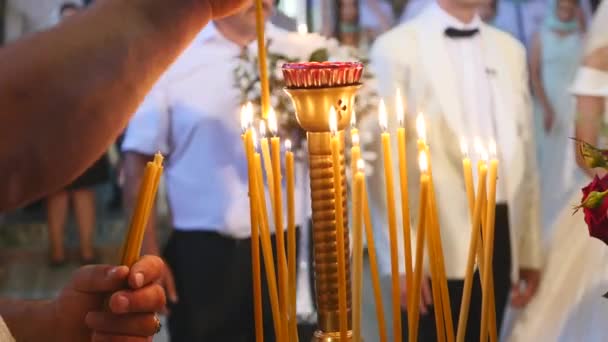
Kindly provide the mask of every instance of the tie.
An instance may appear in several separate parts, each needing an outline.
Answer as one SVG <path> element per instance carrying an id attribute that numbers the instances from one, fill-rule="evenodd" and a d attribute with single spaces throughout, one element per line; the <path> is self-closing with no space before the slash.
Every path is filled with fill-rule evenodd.
<path id="1" fill-rule="evenodd" d="M 479 29 L 478 28 L 466 30 L 457 29 L 452 27 L 448 27 L 444 32 L 447 37 L 456 39 L 465 38 L 470 38 L 474 36 L 479 33 Z"/>

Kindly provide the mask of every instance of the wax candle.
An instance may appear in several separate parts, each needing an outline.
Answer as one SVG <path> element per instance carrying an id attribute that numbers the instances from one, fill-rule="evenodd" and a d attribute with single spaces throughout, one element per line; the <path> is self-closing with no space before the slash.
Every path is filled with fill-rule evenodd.
<path id="1" fill-rule="evenodd" d="M 352 310 L 353 314 L 352 320 L 353 324 L 353 342 L 361 342 L 361 321 L 362 299 L 362 288 L 363 258 L 362 223 L 363 218 L 362 213 L 363 184 L 364 182 L 364 162 L 360 159 L 357 161 L 358 169 L 354 176 L 353 205 L 353 289 L 352 294 L 353 298 L 353 306 Z"/>
<path id="2" fill-rule="evenodd" d="M 379 110 L 379 123 L 382 130 L 381 137 L 383 153 L 385 182 L 386 190 L 386 200 L 388 221 L 391 262 L 392 294 L 393 332 L 396 341 L 401 341 L 401 319 L 400 280 L 398 254 L 398 238 L 397 229 L 393 174 L 392 163 L 392 156 L 390 136 L 387 125 L 387 113 L 384 101 L 380 99 Z"/>
<path id="3" fill-rule="evenodd" d="M 413 293 L 411 298 L 416 300 L 408 301 L 408 310 L 411 314 L 408 319 L 412 321 L 411 328 L 408 332 L 408 341 L 418 341 L 418 334 L 419 328 L 418 324 L 419 318 L 419 302 L 418 298 L 421 298 L 421 284 L 424 271 L 423 267 L 424 253 L 424 245 L 426 237 L 426 221 L 428 210 L 428 196 L 430 179 L 428 173 L 428 165 L 426 153 L 424 151 L 419 154 L 419 165 L 421 173 L 420 180 L 420 188 L 419 209 L 416 242 L 415 266 L 413 280 Z"/>
<path id="4" fill-rule="evenodd" d="M 163 157 L 160 153 L 156 153 L 153 163 L 148 161 L 140 187 L 137 201 L 135 206 L 127 235 L 122 249 L 121 264 L 131 267 L 140 257 L 144 237 L 147 224 L 154 202 L 163 169 Z"/>
<path id="5" fill-rule="evenodd" d="M 368 201 L 368 195 L 365 182 L 363 184 L 363 214 L 365 223 L 365 227 L 370 269 L 370 278 L 371 278 L 376 307 L 376 313 L 378 325 L 379 341 L 384 342 L 388 341 L 384 311 L 384 307 L 382 293 L 382 289 L 380 281 L 380 274 L 378 270 L 378 264 L 375 243 L 374 231 L 371 218 L 371 214 Z"/>
<path id="6" fill-rule="evenodd" d="M 492 267 L 494 239 L 495 233 L 494 229 L 495 221 L 496 197 L 496 186 L 498 174 L 498 168 L 499 162 L 497 158 L 495 142 L 490 142 L 490 153 L 491 157 L 488 169 L 488 185 L 487 210 L 485 219 L 486 223 L 486 233 L 484 237 L 484 271 L 482 277 L 483 288 L 488 290 L 491 286 L 491 279 L 493 275 Z M 488 330 L 488 324 L 492 324 L 491 320 L 490 305 L 495 301 L 491 298 L 492 294 L 490 291 L 484 291 L 482 299 L 482 314 L 481 331 L 480 336 L 486 336 Z M 497 332 L 489 331 L 491 342 L 493 337 L 497 335 Z"/>
<path id="7" fill-rule="evenodd" d="M 355 133 L 352 133 L 351 138 L 352 142 L 351 153 L 351 174 L 353 175 L 353 179 L 358 169 L 357 165 L 358 161 L 361 157 L 361 151 L 359 143 L 359 135 L 356 131 Z"/>
<path id="8" fill-rule="evenodd" d="M 295 208 L 295 178 L 294 155 L 292 151 L 292 145 L 290 140 L 285 140 L 285 147 L 286 152 L 285 156 L 287 185 L 287 205 L 288 213 L 287 218 L 288 234 L 288 270 L 290 322 L 290 340 L 297 341 L 297 328 L 296 305 L 296 256 L 297 258 L 296 243 Z"/>
<path id="9" fill-rule="evenodd" d="M 337 252 L 338 270 L 338 288 L 339 310 L 340 341 L 347 341 L 348 322 L 347 309 L 346 267 L 345 252 L 345 230 L 343 216 L 343 203 L 341 165 L 340 150 L 341 146 L 340 139 L 337 129 L 337 114 L 334 108 L 331 107 L 329 116 L 331 136 L 330 141 L 332 156 L 333 171 L 335 199 L 336 225 Z"/>
<path id="10" fill-rule="evenodd" d="M 472 220 L 474 216 L 475 198 L 473 183 L 473 176 L 472 165 L 468 150 L 468 144 L 465 138 L 461 138 L 461 149 L 463 157 L 462 163 L 463 165 L 463 172 L 465 183 L 465 187 L 469 208 L 469 214 Z"/>
<path id="11" fill-rule="evenodd" d="M 412 279 L 413 275 L 412 268 L 411 235 L 409 200 L 408 185 L 407 162 L 406 134 L 405 125 L 405 110 L 402 97 L 399 89 L 397 89 L 396 100 L 396 110 L 399 126 L 397 129 L 398 144 L 399 166 L 401 201 L 402 220 L 403 228 L 405 268 L 407 295 L 408 297 L 407 302 L 412 301 Z M 411 324 L 413 320 L 408 320 L 409 329 L 412 329 Z M 411 311 L 408 311 L 408 315 L 411 315 Z"/>
<path id="12" fill-rule="evenodd" d="M 465 275 L 465 279 L 462 299 L 461 303 L 457 333 L 457 341 L 461 342 L 465 341 L 467 323 L 468 319 L 470 303 L 474 272 L 475 260 L 478 248 L 477 247 L 478 241 L 480 237 L 480 228 L 482 216 L 482 203 L 485 192 L 487 168 L 484 164 L 479 169 L 478 177 L 477 196 L 478 200 L 475 203 L 472 217 L 471 236 Z"/>
<path id="13" fill-rule="evenodd" d="M 270 139 L 271 151 L 272 175 L 273 185 L 272 189 L 275 195 L 270 198 L 275 202 L 273 206 L 278 265 L 278 282 L 281 312 L 283 317 L 283 323 L 285 324 L 284 331 L 286 331 L 290 321 L 288 303 L 289 303 L 288 270 L 285 252 L 284 226 L 283 217 L 283 201 L 281 181 L 281 144 L 280 139 L 277 135 L 278 131 L 277 119 L 274 110 L 270 107 L 268 118 L 268 127 L 272 135 Z"/>
<path id="14" fill-rule="evenodd" d="M 251 238 L 252 271 L 253 285 L 254 315 L 256 342 L 263 342 L 263 319 L 262 296 L 261 277 L 259 224 L 258 215 L 256 209 L 256 202 L 255 171 L 253 131 L 250 127 L 251 125 L 250 117 L 252 117 L 252 110 L 250 104 L 242 109 L 241 114 L 241 125 L 244 131 L 243 141 L 247 160 L 248 174 L 248 184 L 250 211 Z M 251 111 L 251 116 L 248 112 Z"/>
<path id="15" fill-rule="evenodd" d="M 267 53 L 265 43 L 265 33 L 264 35 L 265 23 L 263 0 L 255 0 L 256 18 L 256 29 L 258 53 L 259 60 L 258 64 L 260 79 L 261 97 L 262 117 L 266 120 L 270 107 L 270 94 L 268 73 L 267 66 Z"/>
<path id="16" fill-rule="evenodd" d="M 284 341 L 283 336 L 286 336 L 286 332 L 283 331 L 283 327 L 279 301 L 279 297 L 277 283 L 272 245 L 268 221 L 267 208 L 264 193 L 264 189 L 262 173 L 261 159 L 259 153 L 254 153 L 254 159 L 255 167 L 253 171 L 256 179 L 255 185 L 257 190 L 255 193 L 256 197 L 254 203 L 260 219 L 259 223 L 262 251 L 266 273 L 267 283 L 271 305 L 276 341 Z"/>
<path id="17" fill-rule="evenodd" d="M 267 136 L 266 122 L 264 120 L 260 120 L 259 125 L 259 135 L 262 154 L 263 160 L 264 169 L 266 173 L 267 186 L 269 191 L 271 201 L 271 205 L 274 212 L 274 207 L 275 203 L 274 198 L 274 187 L 273 172 L 272 163 L 269 144 Z"/>

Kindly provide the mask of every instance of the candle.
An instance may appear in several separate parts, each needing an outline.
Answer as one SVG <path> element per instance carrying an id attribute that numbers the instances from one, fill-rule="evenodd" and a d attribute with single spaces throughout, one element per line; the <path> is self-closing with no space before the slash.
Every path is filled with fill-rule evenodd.
<path id="1" fill-rule="evenodd" d="M 386 193 L 386 200 L 388 220 L 389 232 L 391 263 L 392 291 L 393 334 L 396 341 L 401 341 L 402 328 L 401 327 L 401 309 L 399 276 L 398 245 L 398 239 L 397 230 L 393 174 L 392 169 L 392 157 L 390 135 L 387 130 L 387 121 L 388 121 L 386 108 L 383 100 L 380 100 L 379 109 L 379 123 L 382 130 L 381 136 L 383 152 Z"/>
<path id="2" fill-rule="evenodd" d="M 301 35 L 305 35 L 309 33 L 308 30 L 308 25 L 305 23 L 299 23 L 297 27 L 297 32 Z"/>
<path id="3" fill-rule="evenodd" d="M 360 159 L 357 161 L 358 169 L 354 176 L 353 219 L 353 289 L 352 293 L 353 297 L 353 306 L 352 310 L 353 314 L 352 320 L 353 324 L 353 342 L 361 342 L 361 321 L 362 299 L 362 283 L 363 261 L 362 223 L 362 204 L 364 176 L 364 161 Z"/>
<path id="4" fill-rule="evenodd" d="M 406 135 L 405 124 L 405 110 L 402 97 L 399 89 L 397 89 L 396 100 L 396 110 L 399 126 L 397 130 L 398 142 L 399 167 L 402 217 L 404 245 L 405 268 L 408 302 L 412 301 L 412 279 L 413 275 L 412 268 L 411 235 L 410 219 L 409 200 L 408 186 L 407 163 Z M 412 329 L 412 320 L 408 320 L 409 329 Z M 411 311 L 408 311 L 408 316 L 411 316 Z"/>
<path id="5" fill-rule="evenodd" d="M 420 182 L 420 189 L 419 209 L 416 242 L 415 266 L 413 284 L 413 293 L 411 298 L 416 300 L 408 301 L 408 310 L 411 314 L 408 319 L 412 321 L 411 328 L 408 332 L 408 341 L 418 341 L 418 332 L 419 328 L 418 324 L 419 318 L 419 298 L 421 298 L 421 284 L 424 271 L 423 268 L 424 250 L 424 246 L 426 230 L 426 221 L 428 209 L 428 196 L 430 179 L 428 173 L 428 167 L 427 156 L 425 152 L 419 152 L 419 164 L 421 173 Z"/>
<path id="6" fill-rule="evenodd" d="M 469 208 L 469 214 L 472 220 L 474 216 L 475 197 L 473 185 L 473 176 L 472 165 L 471 160 L 468 153 L 468 144 L 465 138 L 461 138 L 461 142 L 460 142 L 463 158 L 462 162 L 463 166 L 463 171 L 465 183 L 465 187 Z"/>
<path id="7" fill-rule="evenodd" d="M 253 115 L 250 103 L 241 110 L 241 124 L 244 132 L 243 138 L 247 161 L 248 173 L 248 185 L 250 209 L 251 233 L 251 243 L 252 265 L 253 284 L 254 314 L 256 342 L 263 342 L 263 317 L 261 279 L 260 252 L 259 222 L 256 210 L 256 203 L 255 171 L 253 131 L 250 127 L 251 123 L 250 119 Z"/>
<path id="8" fill-rule="evenodd" d="M 156 153 L 153 163 L 148 161 L 139 190 L 137 202 L 134 209 L 126 238 L 122 249 L 121 264 L 131 267 L 139 258 L 148 220 L 152 209 L 163 169 L 163 157 L 160 153 Z"/>
<path id="9" fill-rule="evenodd" d="M 384 309 L 381 284 L 380 283 L 380 274 L 378 270 L 378 265 L 375 244 L 375 240 L 370 211 L 367 196 L 366 185 L 364 181 L 363 186 L 363 213 L 365 224 L 367 247 L 369 257 L 370 273 L 375 300 L 377 320 L 378 324 L 379 340 L 381 342 L 387 342 L 388 340 L 386 327 L 386 323 L 384 315 Z"/>
<path id="10" fill-rule="evenodd" d="M 267 209 L 265 200 L 262 173 L 261 159 L 259 153 L 254 153 L 254 163 L 255 167 L 253 171 L 255 175 L 256 185 L 255 199 L 254 203 L 260 219 L 260 234 L 265 267 L 269 294 L 275 332 L 276 341 L 284 341 L 283 336 L 286 336 L 283 331 L 282 320 L 279 303 L 279 297 L 277 287 L 274 259 L 268 221 Z"/>
<path id="11" fill-rule="evenodd" d="M 350 127 L 351 125 L 351 138 L 355 136 L 354 135 L 359 133 L 359 131 L 357 128 L 357 118 L 356 113 L 353 109 L 353 111 L 351 114 Z"/>
<path id="12" fill-rule="evenodd" d="M 274 209 L 275 202 L 274 201 L 274 185 L 273 174 L 272 163 L 269 144 L 268 140 L 266 136 L 266 123 L 264 120 L 260 120 L 259 125 L 259 131 L 261 148 L 263 160 L 264 169 L 266 173 L 267 184 L 270 196 L 271 201 L 271 205 Z"/>
<path id="13" fill-rule="evenodd" d="M 484 270 L 482 276 L 482 289 L 489 289 L 491 286 L 491 278 L 493 277 L 492 264 L 493 256 L 495 215 L 496 203 L 496 185 L 498 173 L 498 160 L 496 154 L 496 147 L 493 141 L 490 144 L 490 153 L 491 157 L 488 169 L 488 192 L 485 222 L 486 226 L 484 240 Z M 491 319 L 491 306 L 494 301 L 491 297 L 493 297 L 491 291 L 483 291 L 482 304 L 482 313 L 481 332 L 480 336 L 487 336 L 488 328 L 488 324 L 492 324 Z M 498 334 L 490 328 L 490 340 Z M 497 326 L 495 320 L 493 326 Z"/>
<path id="14" fill-rule="evenodd" d="M 352 142 L 351 153 L 351 172 L 353 176 L 353 181 L 354 179 L 354 175 L 357 173 L 358 169 L 357 163 L 361 157 L 361 151 L 359 143 L 359 135 L 356 131 L 355 133 L 352 133 L 351 138 Z M 352 129 L 355 130 L 357 129 Z"/>
<path id="15" fill-rule="evenodd" d="M 258 65 L 259 69 L 261 92 L 261 97 L 262 117 L 265 119 L 269 113 L 270 105 L 270 97 L 269 82 L 267 66 L 267 53 L 265 45 L 265 33 L 264 35 L 265 24 L 263 0 L 255 0 L 256 8 L 256 28 L 258 52 L 259 60 Z"/>
<path id="16" fill-rule="evenodd" d="M 297 257 L 296 244 L 295 207 L 295 178 L 294 155 L 292 151 L 292 145 L 290 140 L 285 140 L 285 147 L 286 153 L 285 157 L 287 184 L 287 203 L 288 213 L 287 218 L 288 234 L 288 274 L 289 292 L 290 340 L 297 341 L 297 329 L 296 306 L 296 255 Z"/>
<path id="17" fill-rule="evenodd" d="M 272 177 L 273 183 L 272 189 L 275 195 L 270 197 L 274 202 L 273 208 L 274 212 L 275 231 L 277 251 L 278 266 L 278 282 L 280 301 L 280 307 L 283 318 L 283 324 L 285 324 L 284 331 L 288 331 L 287 327 L 290 321 L 288 305 L 289 301 L 288 272 L 285 251 L 283 211 L 283 201 L 281 181 L 281 146 L 280 139 L 277 135 L 278 131 L 277 119 L 274 110 L 270 107 L 268 118 L 268 127 L 272 135 L 270 140 L 271 148 Z"/>
<path id="18" fill-rule="evenodd" d="M 346 265 L 345 254 L 345 230 L 343 216 L 343 200 L 341 170 L 340 149 L 341 145 L 337 128 L 337 114 L 334 108 L 331 106 L 329 117 L 330 130 L 332 134 L 330 141 L 332 156 L 335 199 L 337 252 L 338 270 L 338 288 L 339 310 L 340 341 L 347 341 L 348 320 L 347 311 Z"/>
<path id="19" fill-rule="evenodd" d="M 480 237 L 480 228 L 482 217 L 482 205 L 485 192 L 487 168 L 485 164 L 480 166 L 478 175 L 477 198 L 478 199 L 475 203 L 472 217 L 471 236 L 466 269 L 465 274 L 465 279 L 463 293 L 460 310 L 457 334 L 457 342 L 465 342 L 466 328 L 468 319 L 470 302 L 473 280 L 475 259 L 478 248 L 478 241 Z"/>

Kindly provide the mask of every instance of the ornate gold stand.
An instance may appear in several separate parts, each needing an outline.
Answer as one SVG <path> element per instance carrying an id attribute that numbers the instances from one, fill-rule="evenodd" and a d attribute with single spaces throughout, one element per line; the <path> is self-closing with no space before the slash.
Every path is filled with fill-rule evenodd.
<path id="1" fill-rule="evenodd" d="M 285 89 L 293 101 L 296 110 L 298 122 L 307 133 L 309 154 L 313 223 L 313 244 L 315 265 L 316 297 L 320 330 L 315 333 L 313 342 L 347 342 L 340 340 L 338 293 L 338 268 L 335 218 L 336 218 L 333 167 L 330 145 L 329 110 L 333 105 L 338 115 L 338 127 L 341 144 L 341 163 L 344 223 L 347 289 L 347 307 L 349 336 L 348 341 L 352 340 L 350 269 L 349 237 L 344 150 L 344 129 L 349 126 L 356 93 L 360 86 L 352 85 L 348 86 L 307 89 Z"/>

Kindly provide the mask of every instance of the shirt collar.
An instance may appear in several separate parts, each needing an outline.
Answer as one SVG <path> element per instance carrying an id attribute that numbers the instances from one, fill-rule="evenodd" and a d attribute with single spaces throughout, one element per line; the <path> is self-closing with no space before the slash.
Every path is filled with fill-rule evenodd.
<path id="1" fill-rule="evenodd" d="M 444 30 L 449 27 L 463 30 L 478 29 L 481 27 L 482 21 L 479 15 L 476 14 L 470 23 L 464 23 L 447 12 L 442 8 L 441 8 L 439 4 L 435 2 L 433 5 L 432 12 L 442 30 Z"/>

